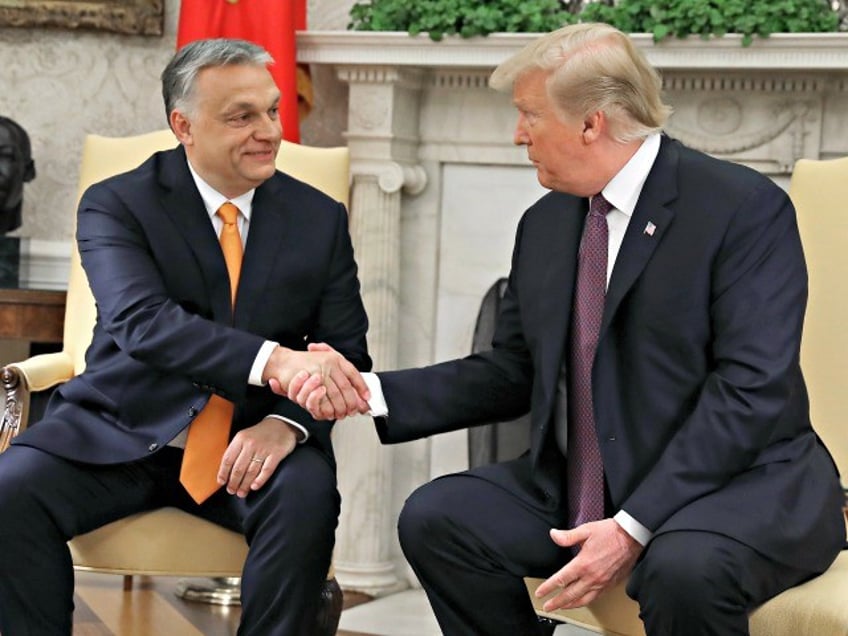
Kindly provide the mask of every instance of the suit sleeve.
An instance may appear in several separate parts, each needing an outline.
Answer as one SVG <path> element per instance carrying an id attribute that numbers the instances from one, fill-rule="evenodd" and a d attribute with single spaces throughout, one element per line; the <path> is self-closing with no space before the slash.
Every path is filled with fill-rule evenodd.
<path id="1" fill-rule="evenodd" d="M 344 206 L 338 204 L 334 233 L 329 239 L 334 244 L 313 329 L 308 338 L 308 342 L 323 342 L 329 344 L 361 371 L 370 371 L 372 363 L 367 350 L 366 336 L 368 320 L 361 298 L 356 264 L 348 224 L 348 216 Z M 315 435 L 329 444 L 329 433 L 333 422 L 315 421 L 307 411 L 288 399 L 280 399 L 274 410 L 275 414 L 297 422 L 306 428 L 310 435 Z"/>
<path id="2" fill-rule="evenodd" d="M 235 401 L 244 398 L 250 369 L 264 339 L 210 320 L 184 309 L 169 297 L 159 268 L 168 266 L 154 259 L 145 233 L 120 196 L 107 185 L 101 184 L 89 189 L 81 200 L 78 214 L 77 241 L 82 263 L 95 299 L 100 323 L 122 352 L 164 374 L 179 374 L 196 383 L 212 387 L 225 398 Z"/>
<path id="3" fill-rule="evenodd" d="M 314 327 L 309 339 L 310 342 L 326 342 L 338 351 L 361 371 L 370 371 L 372 363 L 367 351 L 366 336 L 368 321 L 361 299 L 357 265 L 355 261 L 352 243 L 349 231 L 348 214 L 342 205 L 338 204 L 337 222 L 332 240 L 334 247 Z"/>
<path id="4" fill-rule="evenodd" d="M 807 295 L 806 269 L 793 208 L 787 196 L 771 183 L 761 183 L 740 205 L 730 220 L 711 272 L 710 324 L 713 336 L 709 354 L 713 363 L 691 410 L 646 476 L 621 507 L 653 532 L 676 512 L 694 500 L 718 490 L 751 468 L 765 448 L 780 439 L 782 420 L 794 420 L 798 414 L 788 412 L 797 400 L 794 393 L 800 384 L 799 359 L 800 338 Z M 635 424 L 650 427 L 648 421 Z"/>

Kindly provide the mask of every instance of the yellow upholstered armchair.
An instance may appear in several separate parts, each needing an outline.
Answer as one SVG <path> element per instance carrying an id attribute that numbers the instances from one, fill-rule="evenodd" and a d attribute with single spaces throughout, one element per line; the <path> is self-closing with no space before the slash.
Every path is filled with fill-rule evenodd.
<path id="1" fill-rule="evenodd" d="M 848 314 L 848 216 L 844 213 L 848 200 L 848 158 L 832 160 L 798 160 L 790 182 L 790 195 L 795 206 L 809 272 L 809 297 L 801 349 L 801 361 L 810 394 L 811 416 L 814 427 L 833 455 L 842 476 L 843 487 L 848 485 L 848 435 L 843 421 L 848 417 L 848 394 L 845 371 L 848 358 L 848 332 L 845 328 L 845 319 Z M 751 636 L 846 636 L 848 628 L 848 551 L 843 550 L 829 570 L 820 577 L 784 592 L 755 610 L 750 617 Z M 552 619 L 579 625 L 601 633 L 628 636 L 645 636 L 644 628 L 638 616 L 638 605 L 626 596 L 622 583 L 585 608 L 547 613 L 541 610 L 541 603 L 532 594 L 542 579 L 525 580 L 538 614 Z"/>
<path id="2" fill-rule="evenodd" d="M 223 578 L 240 576 L 247 552 L 244 536 L 173 508 L 164 508 L 125 518 L 73 539 L 70 544 L 75 569 L 124 575 L 125 587 L 130 587 L 132 575 L 158 575 Z M 66 381 L 83 370 L 95 320 L 95 304 L 75 247 L 71 257 L 62 351 L 41 355 L 4 367 L 0 374 L 5 390 L 5 410 L 0 425 L 0 451 L 6 448 L 11 438 L 26 427 L 30 392 L 47 389 Z M 114 138 L 88 135 L 83 148 L 79 188 L 80 196 L 88 186 L 105 178 L 135 168 L 154 152 L 176 146 L 177 141 L 169 129 L 132 137 Z M 347 206 L 349 194 L 349 154 L 347 148 L 311 148 L 283 141 L 277 160 L 279 169 L 318 188 Z M 341 610 L 342 594 L 331 570 L 324 588 L 315 634 L 335 634 Z"/>

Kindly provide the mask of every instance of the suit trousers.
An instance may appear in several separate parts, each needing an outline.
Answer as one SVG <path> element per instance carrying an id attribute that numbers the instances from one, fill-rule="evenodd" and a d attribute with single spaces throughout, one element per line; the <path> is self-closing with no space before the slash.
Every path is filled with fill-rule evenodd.
<path id="1" fill-rule="evenodd" d="M 528 492 L 526 498 L 521 498 L 481 474 L 487 467 L 483 466 L 467 472 L 441 477 L 421 487 L 410 495 L 401 512 L 398 527 L 402 549 L 426 592 L 443 634 L 447 636 L 539 636 L 547 632 L 540 626 L 522 580 L 524 576 L 546 577 L 570 559 L 570 552 L 554 544 L 549 537 L 549 529 L 565 524 L 565 511 L 546 510 L 544 499 Z"/>
<path id="2" fill-rule="evenodd" d="M 331 557 L 340 505 L 334 470 L 328 457 L 309 445 L 299 446 L 283 461 L 264 487 L 242 499 L 227 494 L 223 488 L 198 507 L 177 482 L 183 450 L 167 447 L 149 457 L 128 464 L 95 465 L 73 462 L 27 446 L 13 445 L 0 456 L 0 633 L 12 636 L 72 634 L 73 572 L 67 540 L 133 513 L 172 505 L 245 534 L 250 551 L 242 574 L 242 615 L 239 634 L 243 636 L 310 635 Z"/>
<path id="3" fill-rule="evenodd" d="M 539 625 L 522 579 L 526 576 L 549 577 L 571 559 L 571 551 L 557 547 L 549 537 L 549 529 L 565 527 L 565 511 L 547 510 L 544 498 L 530 490 L 520 495 L 513 481 L 508 490 L 492 480 L 490 470 L 481 479 L 478 469 L 442 477 L 420 487 L 408 499 L 400 515 L 399 532 L 402 548 L 426 592 L 445 636 L 540 636 L 546 628 Z M 815 573 L 800 571 L 766 558 L 737 541 L 714 533 L 689 531 L 658 534 L 643 552 L 629 582 L 628 594 L 638 601 L 648 636 L 748 635 L 748 612 L 784 589 L 811 577 Z"/>

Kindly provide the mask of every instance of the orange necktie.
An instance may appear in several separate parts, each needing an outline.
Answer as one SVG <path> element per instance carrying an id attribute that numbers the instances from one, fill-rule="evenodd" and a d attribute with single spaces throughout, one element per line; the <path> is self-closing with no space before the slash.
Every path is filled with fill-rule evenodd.
<path id="1" fill-rule="evenodd" d="M 229 442 L 229 435 L 234 409 L 233 403 L 219 396 L 213 394 L 207 404 L 189 427 L 180 474 L 180 481 L 187 491 L 198 504 L 202 503 L 220 487 L 217 481 L 217 473 L 220 462 Z M 231 300 L 234 306 L 243 256 L 243 248 L 238 226 L 238 207 L 226 201 L 217 212 L 224 222 L 220 237 L 220 244 L 225 260 L 229 276 L 231 291 Z"/>

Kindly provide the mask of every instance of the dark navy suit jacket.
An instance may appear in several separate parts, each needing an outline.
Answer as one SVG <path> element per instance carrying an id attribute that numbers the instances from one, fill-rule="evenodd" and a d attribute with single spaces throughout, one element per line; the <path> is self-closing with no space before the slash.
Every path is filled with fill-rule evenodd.
<path id="1" fill-rule="evenodd" d="M 272 413 L 291 418 L 310 430 L 310 443 L 320 446 L 332 461 L 329 422 L 315 422 L 306 411 L 264 387 L 247 386 L 250 369 L 263 342 L 270 339 L 293 349 L 304 349 L 309 342 L 328 342 L 363 371 L 371 367 L 366 345 L 367 318 L 363 307 L 344 206 L 307 185 L 279 172 L 256 189 L 235 309 L 231 307 L 229 282 L 225 262 L 208 215 L 188 169 L 184 150 L 180 148 L 156 154 L 135 170 L 92 186 L 81 199 L 78 216 L 77 239 L 82 261 L 97 304 L 97 318 L 84 372 L 56 389 L 43 419 L 13 440 L 68 458 L 93 463 L 118 463 L 139 459 L 161 448 L 189 425 L 214 392 L 237 404 L 232 434 Z"/>
<path id="2" fill-rule="evenodd" d="M 623 509 L 654 533 L 697 528 L 733 537 L 780 562 L 821 571 L 829 565 L 845 539 L 840 490 L 835 466 L 810 425 L 806 390 L 799 364 L 799 349 L 807 292 L 807 274 L 793 208 L 786 194 L 770 180 L 749 169 L 709 157 L 664 137 L 658 156 L 641 193 L 611 275 L 593 375 L 596 426 L 613 510 Z M 532 488 L 553 508 L 563 505 L 563 460 L 555 442 L 553 416 L 558 382 L 567 342 L 578 248 L 588 201 L 564 194 L 550 192 L 527 211 L 518 228 L 510 276 L 491 351 L 431 367 L 380 374 L 390 416 L 377 424 L 383 442 L 398 442 L 491 421 L 502 421 L 532 410 L 531 450 L 526 458 L 477 470 L 520 493 Z"/>

